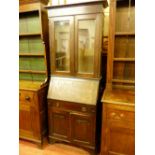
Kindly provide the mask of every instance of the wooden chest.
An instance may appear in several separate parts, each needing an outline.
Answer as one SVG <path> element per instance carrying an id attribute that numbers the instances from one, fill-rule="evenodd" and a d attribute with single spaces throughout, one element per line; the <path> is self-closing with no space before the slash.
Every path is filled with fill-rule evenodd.
<path id="1" fill-rule="evenodd" d="M 47 131 L 47 125 L 46 121 L 47 117 L 46 112 L 47 108 L 46 103 L 47 85 L 46 85 L 41 88 L 37 88 L 36 86 L 32 85 L 29 87 L 24 87 L 22 86 L 24 85 L 20 86 L 19 95 L 19 137 L 23 139 L 29 140 L 37 143 L 40 145 L 41 145 L 43 141 L 43 137 L 46 135 Z"/>
<path id="2" fill-rule="evenodd" d="M 104 93 L 102 113 L 102 129 L 101 150 L 101 154 L 99 155 L 118 155 L 116 154 L 123 155 L 134 155 L 135 153 L 135 118 L 134 99 L 134 95 L 129 93 L 127 93 L 124 91 L 120 91 L 118 92 L 113 92 L 109 93 L 106 92 Z"/>

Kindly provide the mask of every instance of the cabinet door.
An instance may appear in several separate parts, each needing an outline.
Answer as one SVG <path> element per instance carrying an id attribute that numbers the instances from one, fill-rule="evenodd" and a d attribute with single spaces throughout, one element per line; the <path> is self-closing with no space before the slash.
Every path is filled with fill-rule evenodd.
<path id="1" fill-rule="evenodd" d="M 32 110 L 31 106 L 33 103 L 32 104 L 33 100 L 33 94 L 30 93 L 26 91 L 27 92 L 20 92 L 19 97 L 20 97 L 19 106 L 19 131 L 20 137 L 25 138 L 25 137 L 32 138 L 33 138 L 33 131 L 32 116 L 32 112 L 31 114 Z"/>
<path id="2" fill-rule="evenodd" d="M 71 113 L 71 138 L 73 142 L 73 143 L 77 144 L 94 146 L 95 142 L 95 119 L 94 115 L 90 114 Z"/>
<path id="3" fill-rule="evenodd" d="M 98 14 L 93 14 L 89 15 L 79 15 L 75 17 L 75 51 L 76 69 L 75 69 L 77 74 L 80 76 L 94 77 L 98 77 L 100 72 L 100 68 L 101 50 L 102 24 L 102 15 Z"/>
<path id="4" fill-rule="evenodd" d="M 134 133 L 134 112 L 117 109 L 109 108 L 107 110 L 107 128 L 108 134 L 107 132 L 108 137 L 107 137 L 108 151 L 110 155 L 116 154 L 129 155 L 133 155 L 135 154 L 134 150 L 135 146 Z"/>
<path id="5" fill-rule="evenodd" d="M 41 138 L 40 123 L 39 116 L 38 105 L 36 101 L 37 96 L 31 92 L 27 91 L 21 91 L 19 97 L 20 95 L 19 108 L 19 134 L 20 138 L 31 139 L 31 140 L 34 139 L 40 140 Z"/>
<path id="6" fill-rule="evenodd" d="M 103 112 L 106 113 L 104 117 L 103 116 L 104 122 L 103 120 L 104 124 L 102 130 L 103 134 L 102 132 L 102 154 L 109 155 L 114 155 L 118 154 L 125 155 L 134 155 L 135 153 L 135 149 L 134 151 L 135 146 L 134 131 L 134 112 L 121 110 L 115 109 L 108 109 L 107 107 L 106 111 Z"/>
<path id="7" fill-rule="evenodd" d="M 107 132 L 108 130 L 107 134 L 108 138 L 107 136 L 108 148 L 108 155 L 113 155 L 117 154 L 126 155 L 133 155 L 135 154 L 134 147 L 135 143 L 134 145 L 134 130 L 128 128 L 114 127 L 108 127 Z"/>
<path id="8" fill-rule="evenodd" d="M 21 138 L 22 136 L 22 138 L 26 136 L 27 137 L 32 138 L 33 136 L 32 124 L 31 117 L 31 111 L 29 106 L 27 105 L 25 105 L 25 107 L 23 103 L 23 108 L 21 107 L 20 106 L 19 115 L 19 133 Z"/>
<path id="9" fill-rule="evenodd" d="M 69 140 L 70 135 L 69 124 L 69 113 L 64 111 L 52 109 L 53 108 L 49 108 L 49 134 L 50 138 L 57 138 L 65 140 Z"/>
<path id="10" fill-rule="evenodd" d="M 52 64 L 51 69 L 53 73 L 58 74 L 69 74 L 72 72 L 73 72 L 74 65 L 73 64 L 74 42 L 73 40 L 74 36 L 74 26 L 73 17 L 69 16 L 70 17 L 62 17 L 50 18 L 49 21 L 50 42 L 50 47 L 51 51 L 50 52 L 52 57 L 51 60 L 55 62 L 52 62 Z"/>

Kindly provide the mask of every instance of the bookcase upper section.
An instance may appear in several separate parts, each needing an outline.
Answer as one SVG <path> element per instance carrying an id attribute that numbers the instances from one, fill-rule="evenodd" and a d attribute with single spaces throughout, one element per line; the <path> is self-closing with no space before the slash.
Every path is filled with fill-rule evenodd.
<path id="1" fill-rule="evenodd" d="M 24 4 L 20 5 L 19 14 L 19 73 L 19 78 L 20 80 L 41 81 L 45 81 L 48 77 L 48 48 L 48 23 L 47 12 L 44 8 L 44 4 L 37 2 L 39 3 Z"/>
<path id="2" fill-rule="evenodd" d="M 109 37 L 108 64 L 107 85 L 108 87 L 129 88 L 134 89 L 135 85 L 135 1 L 133 0 L 112 0 L 110 3 L 110 22 L 109 20 L 111 26 L 109 30 Z"/>

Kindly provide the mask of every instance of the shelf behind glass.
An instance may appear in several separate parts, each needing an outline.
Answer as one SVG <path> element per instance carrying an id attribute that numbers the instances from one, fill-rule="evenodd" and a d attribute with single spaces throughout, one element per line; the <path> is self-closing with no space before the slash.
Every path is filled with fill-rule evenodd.
<path id="1" fill-rule="evenodd" d="M 55 50 L 56 54 L 55 57 L 55 61 L 56 71 L 62 71 L 69 72 L 70 70 L 70 43 L 71 45 L 70 38 L 70 21 L 68 20 L 61 20 L 63 21 L 59 20 L 61 21 L 56 21 L 54 22 L 54 26 L 55 30 L 54 31 L 55 45 L 56 49 Z"/>
<path id="2" fill-rule="evenodd" d="M 78 73 L 81 74 L 93 74 L 94 72 L 94 60 L 95 50 L 94 52 L 95 47 L 94 42 L 95 44 L 95 32 L 96 24 L 95 19 L 86 19 L 84 20 L 79 20 L 78 23 L 78 56 Z"/>

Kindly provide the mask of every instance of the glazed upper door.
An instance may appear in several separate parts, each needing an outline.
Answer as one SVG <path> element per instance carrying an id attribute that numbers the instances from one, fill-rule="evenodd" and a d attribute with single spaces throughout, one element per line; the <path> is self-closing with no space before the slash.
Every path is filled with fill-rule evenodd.
<path id="1" fill-rule="evenodd" d="M 50 46 L 51 52 L 50 50 L 51 56 L 51 61 L 53 61 L 51 65 L 51 69 L 52 73 L 57 74 L 71 74 L 71 72 L 73 72 L 74 67 L 73 60 L 74 54 L 73 56 L 74 50 L 74 40 L 73 42 L 74 34 L 74 28 L 73 23 L 74 25 L 73 19 L 74 21 L 73 17 L 69 16 L 65 17 L 62 17 L 50 18 L 49 22 L 50 40 Z"/>
<path id="2" fill-rule="evenodd" d="M 75 61 L 75 71 L 78 76 L 89 77 L 97 77 L 100 69 L 99 63 L 100 65 L 100 58 L 99 54 L 101 53 L 101 49 L 100 44 L 101 38 L 100 34 L 102 26 L 101 18 L 100 20 L 101 15 L 99 14 L 93 14 L 89 15 L 81 15 L 75 16 Z"/>

